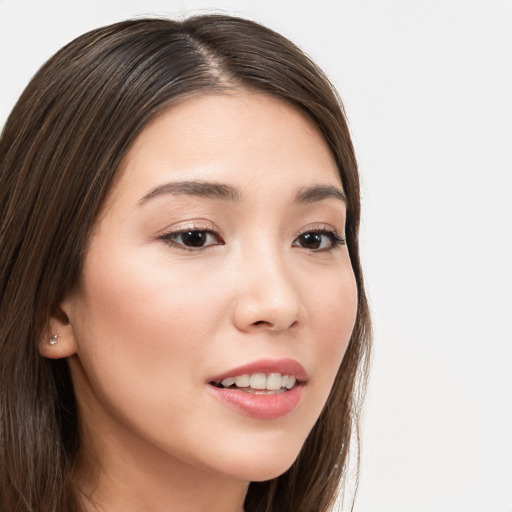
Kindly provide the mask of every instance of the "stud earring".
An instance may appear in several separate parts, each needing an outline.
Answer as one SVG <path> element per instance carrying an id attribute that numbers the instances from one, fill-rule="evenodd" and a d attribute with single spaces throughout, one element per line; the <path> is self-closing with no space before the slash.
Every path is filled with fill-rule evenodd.
<path id="1" fill-rule="evenodd" d="M 57 344 L 58 334 L 54 334 L 56 335 L 51 336 L 49 340 L 49 344 L 52 345 L 52 346 Z"/>

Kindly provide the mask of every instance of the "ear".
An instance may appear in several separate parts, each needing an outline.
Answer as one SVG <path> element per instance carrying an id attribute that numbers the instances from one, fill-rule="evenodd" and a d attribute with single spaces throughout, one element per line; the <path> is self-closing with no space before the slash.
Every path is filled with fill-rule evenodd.
<path id="1" fill-rule="evenodd" d="M 69 357 L 77 353 L 77 347 L 74 332 L 69 313 L 70 305 L 68 301 L 64 301 L 55 307 L 49 321 L 48 330 L 43 334 L 43 338 L 39 340 L 38 348 L 41 356 L 51 359 L 57 359 Z"/>

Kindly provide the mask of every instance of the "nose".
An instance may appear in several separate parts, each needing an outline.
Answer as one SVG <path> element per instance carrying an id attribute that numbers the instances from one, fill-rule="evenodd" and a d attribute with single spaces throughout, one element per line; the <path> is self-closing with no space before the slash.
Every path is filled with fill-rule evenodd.
<path id="1" fill-rule="evenodd" d="M 301 298 L 299 277 L 294 276 L 291 267 L 286 264 L 285 257 L 276 251 L 251 251 L 250 255 L 244 255 L 237 274 L 237 290 L 235 302 L 234 322 L 239 331 L 250 332 L 265 330 L 277 332 L 300 328 L 305 324 L 307 317 L 306 309 Z"/>

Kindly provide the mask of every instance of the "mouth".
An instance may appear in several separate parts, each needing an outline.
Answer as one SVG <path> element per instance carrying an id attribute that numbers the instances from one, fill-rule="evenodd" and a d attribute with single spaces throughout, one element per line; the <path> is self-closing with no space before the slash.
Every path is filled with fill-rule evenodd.
<path id="1" fill-rule="evenodd" d="M 230 370 L 208 380 L 209 387 L 215 397 L 230 408 L 247 416 L 262 420 L 273 420 L 287 415 L 297 408 L 301 402 L 307 382 L 307 376 L 303 366 L 291 359 L 283 359 L 281 360 L 262 360 Z"/>
<path id="2" fill-rule="evenodd" d="M 294 388 L 299 382 L 294 375 L 282 374 L 278 372 L 268 374 L 259 372 L 255 373 L 227 377 L 219 381 L 214 381 L 209 383 L 217 388 L 238 390 L 249 393 L 256 394 L 278 394 L 286 392 Z"/>

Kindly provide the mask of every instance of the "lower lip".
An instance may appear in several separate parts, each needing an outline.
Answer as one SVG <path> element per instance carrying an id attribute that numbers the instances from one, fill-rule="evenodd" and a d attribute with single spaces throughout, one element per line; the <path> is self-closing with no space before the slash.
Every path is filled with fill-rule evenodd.
<path id="1" fill-rule="evenodd" d="M 285 392 L 277 394 L 255 394 L 234 389 L 228 388 L 220 388 L 210 385 L 212 391 L 216 397 L 228 406 L 246 415 L 257 419 L 268 420 L 276 419 L 290 414 L 299 404 L 302 398 L 304 386 L 300 384 Z"/>

